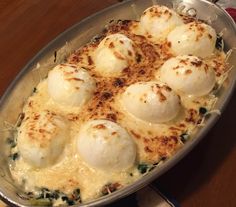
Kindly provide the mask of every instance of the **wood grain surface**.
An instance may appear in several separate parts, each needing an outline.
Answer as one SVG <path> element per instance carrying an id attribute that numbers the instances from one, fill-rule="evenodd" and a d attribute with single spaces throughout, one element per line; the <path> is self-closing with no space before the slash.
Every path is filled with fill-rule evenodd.
<path id="1" fill-rule="evenodd" d="M 179 202 L 182 207 L 216 207 L 220 206 L 229 207 L 236 207 L 236 112 L 236 95 L 235 93 L 219 121 L 211 131 L 196 148 L 179 163 L 165 174 L 155 181 L 158 186 Z M 2 95 L 10 83 L 27 62 L 43 47 L 50 41 L 66 29 L 82 19 L 108 6 L 118 2 L 117 0 L 48 0 L 0 0 L 0 96 Z"/>

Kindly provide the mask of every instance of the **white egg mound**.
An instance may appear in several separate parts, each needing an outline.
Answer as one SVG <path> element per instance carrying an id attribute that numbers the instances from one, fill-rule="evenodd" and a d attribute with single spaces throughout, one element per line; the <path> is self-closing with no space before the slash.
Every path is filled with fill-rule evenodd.
<path id="1" fill-rule="evenodd" d="M 102 170 L 109 171 L 119 171 L 127 169 L 133 166 L 135 161 L 136 155 L 136 147 L 132 139 L 129 135 L 126 130 L 115 123 L 107 120 L 93 120 L 84 124 L 80 130 L 77 139 L 77 145 L 78 151 L 84 161 L 92 167 Z"/>
<path id="2" fill-rule="evenodd" d="M 48 77 L 48 92 L 51 98 L 57 103 L 66 106 L 75 106 L 77 107 L 82 105 L 88 101 L 91 97 L 95 88 L 95 82 L 93 79 L 86 70 L 77 67 L 77 66 L 69 64 L 62 64 L 58 65 L 49 72 Z"/>
<path id="3" fill-rule="evenodd" d="M 214 29 L 210 26 L 203 23 L 194 22 L 176 27 L 172 32 L 170 32 L 167 39 L 171 44 L 171 48 L 174 54 L 177 55 L 193 55 L 204 58 L 209 56 L 212 55 L 215 47 L 216 39 L 216 33 Z"/>
<path id="4" fill-rule="evenodd" d="M 41 168 L 49 166 L 55 163 L 59 157 L 63 150 L 65 144 L 68 139 L 68 125 L 66 121 L 60 116 L 48 111 L 44 111 L 42 112 L 33 114 L 24 120 L 18 131 L 17 142 L 18 140 L 18 148 L 21 155 L 26 162 L 35 167 Z"/>
<path id="5" fill-rule="evenodd" d="M 133 41 L 124 35 L 122 34 L 112 34 L 103 39 L 98 46 L 94 54 L 95 70 L 101 74 L 101 75 L 110 77 L 119 76 L 123 69 L 127 67 L 135 61 L 135 53 L 133 45 Z"/>
<path id="6" fill-rule="evenodd" d="M 166 83 L 174 90 L 178 93 L 182 93 L 187 95 L 202 96 L 208 94 L 213 88 L 216 82 L 214 70 L 206 63 L 198 57 L 185 55 L 183 56 L 179 56 L 170 59 L 166 61 L 160 69 L 160 77 L 162 81 Z"/>
<path id="7" fill-rule="evenodd" d="M 142 120 L 153 123 L 160 123 L 167 122 L 171 120 L 176 117 L 179 111 L 181 106 L 179 97 L 177 96 L 173 90 L 166 85 L 158 82 L 140 82 L 130 85 L 122 95 L 121 102 L 125 109 L 130 113 L 136 117 Z"/>
<path id="8" fill-rule="evenodd" d="M 155 5 L 145 10 L 140 20 L 140 26 L 150 35 L 155 38 L 163 38 L 167 37 L 168 33 L 172 30 L 177 26 L 178 26 L 184 23 L 183 22 L 180 16 L 174 11 L 164 6 Z"/>

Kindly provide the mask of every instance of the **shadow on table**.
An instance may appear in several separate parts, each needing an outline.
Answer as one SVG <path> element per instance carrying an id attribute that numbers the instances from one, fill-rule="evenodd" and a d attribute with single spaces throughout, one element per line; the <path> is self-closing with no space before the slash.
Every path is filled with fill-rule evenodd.
<path id="1" fill-rule="evenodd" d="M 236 146 L 236 93 L 235 93 L 222 115 L 215 126 L 213 128 L 194 150 L 187 155 L 183 160 L 165 174 L 155 181 L 159 187 L 171 195 L 175 196 L 180 202 L 195 192 L 212 178 L 216 172 L 224 162 L 229 155 Z M 232 171 L 235 164 L 235 162 L 232 166 Z M 235 166 L 233 170 L 236 170 Z M 216 189 L 212 189 L 213 191 Z"/>

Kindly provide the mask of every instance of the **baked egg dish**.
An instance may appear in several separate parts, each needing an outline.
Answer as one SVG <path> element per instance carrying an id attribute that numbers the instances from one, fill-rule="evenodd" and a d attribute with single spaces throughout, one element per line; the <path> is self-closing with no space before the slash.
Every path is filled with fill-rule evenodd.
<path id="1" fill-rule="evenodd" d="M 218 113 L 214 108 L 219 90 L 227 76 L 229 68 L 226 62 L 226 55 L 223 50 L 223 40 L 210 25 L 200 20 L 190 17 L 181 15 L 164 6 L 155 5 L 146 9 L 139 20 L 124 20 L 114 21 L 106 27 L 103 33 L 93 39 L 87 44 L 70 54 L 65 61 L 49 69 L 48 75 L 34 88 L 31 96 L 27 99 L 23 109 L 20 123 L 15 136 L 8 140 L 11 150 L 9 162 L 10 171 L 13 179 L 25 192 L 32 200 L 32 205 L 51 206 L 61 206 L 72 205 L 90 201 L 113 192 L 133 183 L 147 173 L 173 156 L 194 134 L 199 127 L 203 126 L 206 118 L 212 113 Z"/>

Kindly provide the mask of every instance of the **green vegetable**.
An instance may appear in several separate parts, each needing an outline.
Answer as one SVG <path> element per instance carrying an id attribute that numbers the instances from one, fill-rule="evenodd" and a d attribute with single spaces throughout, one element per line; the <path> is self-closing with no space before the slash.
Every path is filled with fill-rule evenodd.
<path id="1" fill-rule="evenodd" d="M 64 201 L 68 201 L 70 199 L 66 196 L 62 196 L 61 199 Z"/>
<path id="2" fill-rule="evenodd" d="M 39 189 L 37 195 L 36 195 L 31 192 L 26 193 L 26 195 L 30 195 L 31 199 L 30 198 L 31 203 L 35 205 L 46 206 L 52 206 L 54 201 L 55 200 L 60 199 L 66 203 L 68 206 L 73 205 L 77 203 L 81 203 L 80 190 L 79 188 L 75 189 L 72 194 L 68 195 L 58 190 L 52 190 L 43 187 Z"/>
<path id="3" fill-rule="evenodd" d="M 217 34 L 217 40 L 216 38 L 215 48 L 221 51 L 223 50 L 223 40 L 222 36 L 221 36 Z"/>
<path id="4" fill-rule="evenodd" d="M 53 202 L 48 199 L 30 199 L 30 202 L 32 206 L 52 206 Z"/>
<path id="5" fill-rule="evenodd" d="M 58 190 L 52 191 L 54 190 L 50 190 L 47 188 L 42 188 L 39 190 L 38 197 L 37 195 L 36 199 L 47 199 L 51 201 L 54 200 L 58 199 L 61 196 L 65 194 L 63 193 Z"/>
<path id="6" fill-rule="evenodd" d="M 204 107 L 200 107 L 199 110 L 199 114 L 203 115 L 207 113 L 208 110 Z"/>
<path id="7" fill-rule="evenodd" d="M 184 133 L 180 135 L 180 138 L 183 143 L 185 143 L 189 138 L 189 134 L 185 133 Z"/>
<path id="8" fill-rule="evenodd" d="M 152 171 L 157 165 L 159 163 L 152 164 L 140 163 L 137 167 L 137 168 L 141 174 L 145 174 L 144 173 Z"/>
<path id="9" fill-rule="evenodd" d="M 140 173 L 143 174 L 147 172 L 149 167 L 148 166 L 147 164 L 139 164 L 138 167 L 137 167 Z"/>
<path id="10" fill-rule="evenodd" d="M 74 205 L 76 203 L 72 200 L 67 200 L 66 202 L 70 207 L 70 205 Z"/>
<path id="11" fill-rule="evenodd" d="M 13 138 L 11 137 L 9 137 L 8 139 L 7 137 L 6 143 L 12 148 L 14 148 L 16 146 L 16 142 L 13 136 Z"/>
<path id="12" fill-rule="evenodd" d="M 19 158 L 19 154 L 18 153 L 14 153 L 10 155 L 10 158 L 14 161 L 18 159 Z"/>

